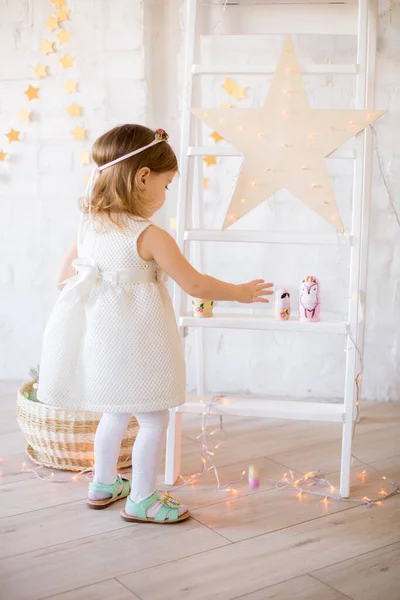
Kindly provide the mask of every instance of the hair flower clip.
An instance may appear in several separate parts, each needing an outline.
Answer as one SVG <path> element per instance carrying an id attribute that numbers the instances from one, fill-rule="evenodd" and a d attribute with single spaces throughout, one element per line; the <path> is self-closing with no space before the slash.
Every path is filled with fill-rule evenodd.
<path id="1" fill-rule="evenodd" d="M 163 141 L 167 142 L 169 138 L 169 137 L 166 131 L 162 129 L 157 129 L 155 133 L 155 139 L 158 141 Z"/>

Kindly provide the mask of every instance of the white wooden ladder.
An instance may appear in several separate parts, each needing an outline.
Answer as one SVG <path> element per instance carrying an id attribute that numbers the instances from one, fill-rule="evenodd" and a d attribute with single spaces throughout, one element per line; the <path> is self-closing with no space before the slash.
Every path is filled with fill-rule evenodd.
<path id="1" fill-rule="evenodd" d="M 370 131 L 365 131 L 357 137 L 355 151 L 338 151 L 337 155 L 354 161 L 352 231 L 341 237 L 341 242 L 350 246 L 350 267 L 348 313 L 344 320 L 315 323 L 303 323 L 299 321 L 279 322 L 268 316 L 253 314 L 216 314 L 213 318 L 199 319 L 186 312 L 187 297 L 175 284 L 174 303 L 182 344 L 188 328 L 195 328 L 197 339 L 197 394 L 195 398 L 188 397 L 186 404 L 172 411 L 167 440 L 165 482 L 170 485 L 175 483 L 180 473 L 180 443 L 183 412 L 204 414 L 204 403 L 211 399 L 204 388 L 204 328 L 228 328 L 272 331 L 329 333 L 347 337 L 347 348 L 343 401 L 339 403 L 267 400 L 228 396 L 224 402 L 213 405 L 212 414 L 225 414 L 252 417 L 299 419 L 343 423 L 340 492 L 343 498 L 349 498 L 352 436 L 357 390 L 355 381 L 360 359 L 353 342 L 362 350 L 365 312 L 359 309 L 366 288 L 372 142 Z M 215 11 L 215 4 L 187 0 L 185 35 L 186 33 L 180 168 L 180 180 L 178 200 L 177 242 L 185 256 L 189 257 L 189 244 L 194 245 L 196 266 L 201 269 L 199 244 L 203 242 L 249 242 L 265 244 L 338 244 L 337 234 L 311 236 L 300 233 L 280 233 L 276 231 L 212 230 L 200 229 L 200 211 L 195 189 L 203 180 L 194 163 L 200 161 L 191 157 L 218 156 L 241 156 L 234 148 L 197 146 L 195 120 L 191 113 L 194 96 L 194 83 L 204 74 L 220 74 L 224 76 L 236 74 L 272 74 L 276 66 L 267 65 L 249 66 L 202 64 L 198 63 L 200 34 L 199 13 L 207 9 Z M 290 4 L 269 2 L 235 2 L 239 11 L 253 10 L 266 11 L 264 18 L 254 19 L 251 33 L 276 34 L 352 34 L 357 36 L 357 64 L 327 64 L 306 66 L 302 72 L 324 74 L 341 73 L 354 78 L 356 87 L 356 109 L 373 109 L 377 9 L 375 0 L 334 3 L 315 2 L 301 3 L 294 1 Z M 246 20 L 239 23 L 242 30 Z M 231 9 L 228 1 L 226 12 Z"/>

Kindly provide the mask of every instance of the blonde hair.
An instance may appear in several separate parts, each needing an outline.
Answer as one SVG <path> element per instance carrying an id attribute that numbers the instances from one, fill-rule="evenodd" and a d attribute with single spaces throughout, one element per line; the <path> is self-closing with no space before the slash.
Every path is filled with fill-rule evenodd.
<path id="1" fill-rule="evenodd" d="M 160 173 L 178 170 L 178 163 L 174 152 L 168 142 L 161 142 L 100 172 L 94 186 L 91 201 L 91 208 L 92 216 L 104 222 L 110 222 L 122 228 L 125 220 L 121 217 L 145 217 L 147 213 L 146 208 L 151 200 L 138 190 L 136 184 L 136 173 L 145 166 L 155 173 Z M 135 124 L 128 124 L 116 127 L 99 137 L 93 145 L 92 154 L 93 160 L 99 167 L 133 151 L 148 145 L 155 139 L 155 131 L 143 126 Z M 81 208 L 84 213 L 89 213 L 88 200 L 82 199 Z"/>

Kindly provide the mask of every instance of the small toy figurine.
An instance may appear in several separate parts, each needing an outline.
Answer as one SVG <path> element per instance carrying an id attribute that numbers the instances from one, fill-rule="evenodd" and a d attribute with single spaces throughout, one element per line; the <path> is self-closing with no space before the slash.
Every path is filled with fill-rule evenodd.
<path id="1" fill-rule="evenodd" d="M 308 276 L 302 280 L 300 284 L 299 299 L 299 319 L 302 321 L 311 321 L 316 322 L 320 321 L 320 284 L 317 278 L 312 276 Z"/>
<path id="2" fill-rule="evenodd" d="M 290 316 L 290 292 L 286 289 L 280 289 L 276 291 L 275 298 L 275 318 L 278 320 L 289 320 Z"/>
<path id="3" fill-rule="evenodd" d="M 260 485 L 259 471 L 257 467 L 255 465 L 251 465 L 249 468 L 248 475 L 248 480 L 250 489 L 258 489 Z"/>
<path id="4" fill-rule="evenodd" d="M 201 318 L 205 318 L 212 317 L 214 301 L 210 300 L 207 300 L 199 298 L 194 298 L 196 299 L 192 299 L 193 315 L 195 317 Z"/>

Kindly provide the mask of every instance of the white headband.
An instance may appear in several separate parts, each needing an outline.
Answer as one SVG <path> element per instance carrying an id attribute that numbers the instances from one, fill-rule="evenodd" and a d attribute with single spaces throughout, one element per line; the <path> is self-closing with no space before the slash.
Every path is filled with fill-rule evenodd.
<path id="1" fill-rule="evenodd" d="M 92 171 L 86 190 L 85 197 L 88 201 L 89 215 L 89 219 L 91 219 L 92 205 L 92 194 L 97 173 L 98 173 L 122 161 L 140 153 L 145 150 L 163 141 L 168 142 L 168 135 L 163 129 L 158 129 L 155 133 L 155 139 L 149 144 L 136 150 L 131 152 L 105 164 L 100 166 L 100 167 L 96 165 Z"/>

